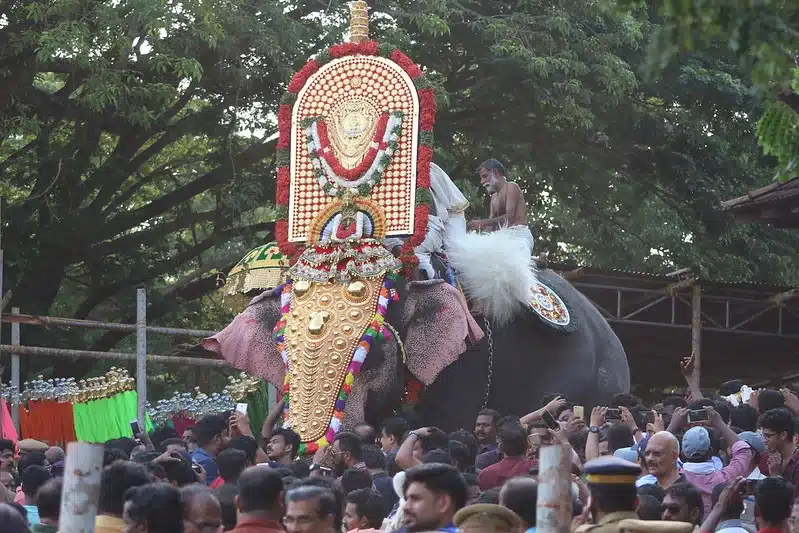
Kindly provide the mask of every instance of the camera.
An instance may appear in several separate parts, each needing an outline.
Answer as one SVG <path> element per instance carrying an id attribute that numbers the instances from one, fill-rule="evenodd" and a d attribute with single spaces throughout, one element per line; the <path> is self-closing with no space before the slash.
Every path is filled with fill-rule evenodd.
<path id="1" fill-rule="evenodd" d="M 690 423 L 700 422 L 708 420 L 708 412 L 704 409 L 697 409 L 695 410 L 693 409 L 689 411 L 687 420 Z"/>

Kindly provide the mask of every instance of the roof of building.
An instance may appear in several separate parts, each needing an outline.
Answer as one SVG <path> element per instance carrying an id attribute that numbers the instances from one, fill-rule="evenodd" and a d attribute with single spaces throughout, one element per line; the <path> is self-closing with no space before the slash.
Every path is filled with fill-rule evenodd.
<path id="1" fill-rule="evenodd" d="M 738 221 L 743 222 L 766 223 L 779 228 L 799 228 L 799 177 L 783 182 L 776 182 L 750 192 L 742 196 L 725 201 L 720 204 L 721 211 L 728 212 Z"/>

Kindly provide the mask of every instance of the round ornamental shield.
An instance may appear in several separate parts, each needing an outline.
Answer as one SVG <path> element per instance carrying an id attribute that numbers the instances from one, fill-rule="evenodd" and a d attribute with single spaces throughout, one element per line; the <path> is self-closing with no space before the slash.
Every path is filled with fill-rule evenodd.
<path id="1" fill-rule="evenodd" d="M 575 330 L 576 326 L 569 308 L 561 297 L 550 287 L 539 280 L 537 280 L 531 288 L 532 296 L 530 302 L 531 309 L 539 320 L 545 325 L 562 332 L 571 332 Z"/>

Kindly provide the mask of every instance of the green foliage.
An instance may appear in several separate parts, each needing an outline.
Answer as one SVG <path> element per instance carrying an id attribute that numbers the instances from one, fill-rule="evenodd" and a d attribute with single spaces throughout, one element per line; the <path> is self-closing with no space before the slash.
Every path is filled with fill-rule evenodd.
<path id="1" fill-rule="evenodd" d="M 758 129 L 758 140 L 767 155 L 775 156 L 779 164 L 776 177 L 783 181 L 796 177 L 799 151 L 795 130 L 799 112 L 799 69 L 796 62 L 796 54 L 799 47 L 799 4 L 793 1 L 779 0 L 763 0 L 756 2 L 741 0 L 706 0 L 685 2 L 681 0 L 662 0 L 655 2 L 644 2 L 640 0 L 621 0 L 620 5 L 642 8 L 648 6 L 656 11 L 663 20 L 650 45 L 652 64 L 659 69 L 678 59 L 682 51 L 708 50 L 720 44 L 730 50 L 743 68 L 751 73 L 755 89 L 764 94 L 767 99 L 781 101 L 788 107 L 770 103 Z"/>
<path id="2" fill-rule="evenodd" d="M 758 140 L 766 155 L 772 155 L 777 158 L 780 164 L 780 168 L 778 177 L 784 181 L 796 177 L 799 166 L 799 114 L 784 103 L 779 101 L 769 102 L 758 124 L 757 130 Z"/>
<path id="3" fill-rule="evenodd" d="M 286 159 L 275 151 L 275 113 L 293 72 L 346 33 L 346 5 L 324 1 L 188 0 L 180 6 L 159 0 L 124 0 L 110 4 L 78 0 L 42 1 L 20 0 L 0 9 L 6 24 L 0 31 L 0 192 L 3 196 L 4 287 L 14 290 L 13 304 L 30 313 L 133 322 L 135 287 L 148 287 L 150 323 L 215 330 L 231 317 L 215 292 L 217 273 L 227 271 L 248 249 L 271 239 L 275 164 Z M 649 49 L 668 34 L 670 22 L 655 9 L 618 12 L 599 2 L 524 0 L 511 1 L 387 0 L 373 10 L 373 32 L 385 54 L 398 47 L 424 67 L 425 76 L 416 83 L 437 90 L 436 158 L 471 199 L 470 217 L 486 214 L 485 197 L 473 169 L 488 156 L 503 159 L 526 194 L 538 250 L 549 252 L 552 259 L 634 270 L 660 271 L 699 265 L 710 278 L 796 284 L 797 235 L 731 223 L 716 212 L 719 202 L 764 184 L 775 171 L 754 142 L 756 121 L 764 106 L 738 53 L 715 41 L 692 52 L 674 53 L 648 78 Z M 132 338 L 116 333 L 24 329 L 23 343 L 93 349 L 132 349 Z M 217 382 L 224 377 L 205 371 L 192 374 L 168 367 L 158 373 L 158 387 Z M 790 143 L 765 118 L 760 127 L 765 148 L 787 166 Z M 197 339 L 151 338 L 151 353 L 168 353 Z M 55 373 L 82 375 L 90 364 L 58 364 Z M 48 371 L 53 362 L 24 362 L 26 371 Z M 774 63 L 775 72 L 788 72 L 782 63 Z"/>

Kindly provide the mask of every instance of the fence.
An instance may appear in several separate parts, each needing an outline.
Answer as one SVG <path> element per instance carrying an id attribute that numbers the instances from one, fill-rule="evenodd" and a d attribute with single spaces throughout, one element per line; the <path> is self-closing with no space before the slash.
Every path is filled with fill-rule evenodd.
<path id="1" fill-rule="evenodd" d="M 146 314 L 147 301 L 145 289 L 141 288 L 137 290 L 137 324 L 109 323 L 96 321 L 21 314 L 19 308 L 12 308 L 12 313 L 1 315 L 2 322 L 11 323 L 11 344 L 0 344 L 0 354 L 11 354 L 11 387 L 20 390 L 20 356 L 33 356 L 80 357 L 100 359 L 136 360 L 136 381 L 138 398 L 137 417 L 140 427 L 145 427 L 145 408 L 147 401 L 147 362 L 212 367 L 228 367 L 228 363 L 221 359 L 196 357 L 147 354 L 147 332 L 175 336 L 206 337 L 214 335 L 214 331 L 160 327 L 147 325 Z M 136 333 L 136 352 L 107 352 L 28 346 L 20 345 L 20 330 L 22 324 L 34 326 L 51 327 L 74 327 Z M 19 432 L 19 404 L 11 403 L 11 414 L 15 427 Z M 268 389 L 270 404 L 275 400 L 275 388 L 270 384 Z"/>

